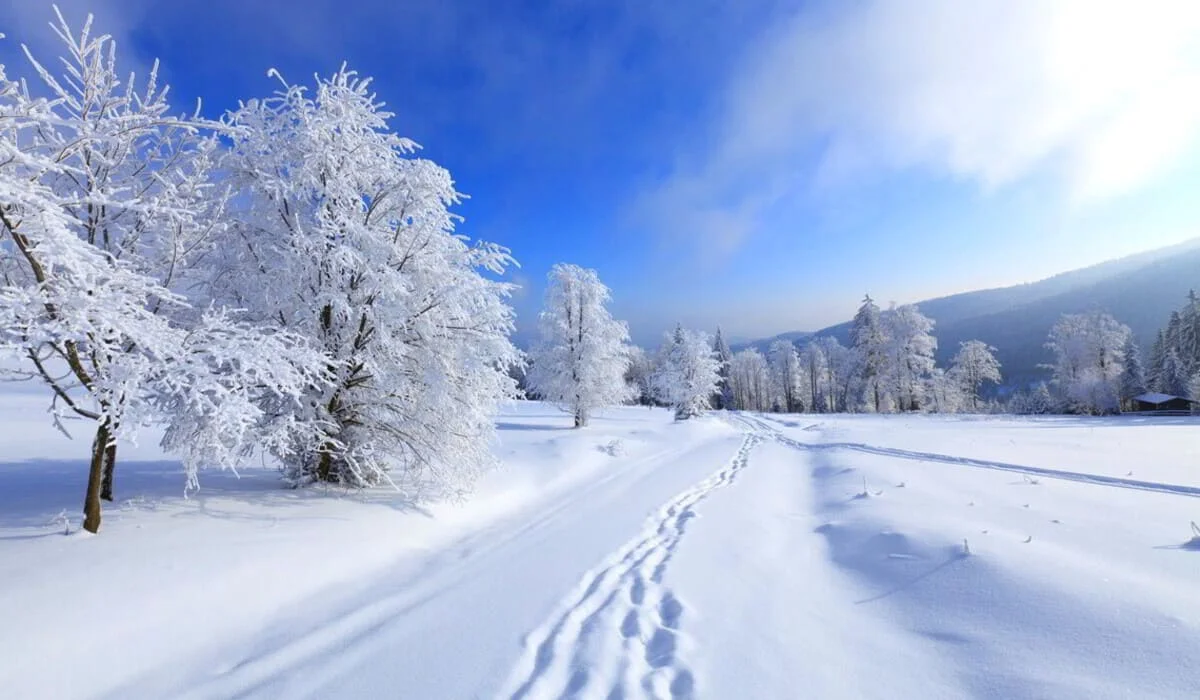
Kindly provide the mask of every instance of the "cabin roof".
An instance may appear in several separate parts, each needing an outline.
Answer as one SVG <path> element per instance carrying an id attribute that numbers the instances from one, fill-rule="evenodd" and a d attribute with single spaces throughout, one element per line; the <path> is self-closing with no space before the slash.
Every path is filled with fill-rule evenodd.
<path id="1" fill-rule="evenodd" d="M 1162 404 L 1174 400 L 1182 400 L 1191 402 L 1191 400 L 1184 397 L 1155 392 L 1148 392 L 1135 397 L 1134 398 L 1135 401 L 1152 404 Z"/>

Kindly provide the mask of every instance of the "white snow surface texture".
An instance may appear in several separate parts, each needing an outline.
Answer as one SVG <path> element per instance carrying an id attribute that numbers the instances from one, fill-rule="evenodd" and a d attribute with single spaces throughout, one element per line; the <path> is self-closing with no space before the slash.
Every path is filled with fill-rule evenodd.
<path id="1" fill-rule="evenodd" d="M 146 448 L 122 450 L 113 503 L 98 537 L 77 531 L 87 444 L 68 441 L 50 429 L 38 397 L 7 393 L 0 405 L 0 695 L 9 698 L 1055 698 L 1200 698 L 1200 544 L 1189 524 L 1200 517 L 1200 425 L 1193 419 L 958 418 L 720 414 L 676 424 L 666 409 L 624 408 L 603 412 L 585 430 L 570 430 L 571 417 L 538 402 L 513 404 L 499 420 L 501 467 L 461 504 L 413 505 L 391 491 L 285 490 L 271 468 L 202 474 L 202 491 L 184 499 L 181 466 Z"/>

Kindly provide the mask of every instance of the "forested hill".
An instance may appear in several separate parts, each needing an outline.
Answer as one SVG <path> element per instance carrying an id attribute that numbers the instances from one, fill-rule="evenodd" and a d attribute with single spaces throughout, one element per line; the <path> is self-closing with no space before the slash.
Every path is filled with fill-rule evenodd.
<path id="1" fill-rule="evenodd" d="M 945 367 L 963 340 L 980 339 L 996 347 L 1007 385 L 1025 384 L 1048 376 L 1038 365 L 1052 360 L 1044 345 L 1051 326 L 1063 313 L 1077 313 L 1096 309 L 1106 311 L 1130 327 L 1145 351 L 1157 331 L 1165 325 L 1171 312 L 1182 305 L 1190 288 L 1200 288 L 1200 238 L 1177 246 L 1156 250 L 1065 273 L 1034 283 L 964 293 L 918 302 L 922 313 L 936 321 L 935 334 L 939 343 L 937 362 Z M 848 345 L 849 325 L 849 321 L 809 334 L 796 334 L 802 338 L 831 336 Z M 750 346 L 764 345 L 770 341 L 757 341 Z M 880 295 L 881 306 L 887 297 Z"/>

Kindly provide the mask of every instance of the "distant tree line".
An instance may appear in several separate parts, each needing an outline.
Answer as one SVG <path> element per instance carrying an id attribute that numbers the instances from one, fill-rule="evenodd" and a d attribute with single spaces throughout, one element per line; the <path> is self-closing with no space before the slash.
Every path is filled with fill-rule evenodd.
<path id="1" fill-rule="evenodd" d="M 611 404 L 620 396 L 643 406 L 672 406 L 681 420 L 709 409 L 791 413 L 925 413 L 1110 414 L 1136 409 L 1135 398 L 1150 391 L 1200 400 L 1200 298 L 1191 292 L 1182 308 L 1172 313 L 1164 329 L 1159 332 L 1146 362 L 1129 328 L 1104 311 L 1063 315 L 1049 331 L 1045 345 L 1051 355 L 1047 380 L 1003 394 L 999 391 L 1003 379 L 995 348 L 980 340 L 962 341 L 947 368 L 936 365 L 935 323 L 914 305 L 894 305 L 882 310 L 868 294 L 852 320 L 849 347 L 830 336 L 815 337 L 800 345 L 784 339 L 775 340 L 764 353 L 753 346 L 733 353 L 719 328 L 710 341 L 705 334 L 676 327 L 654 353 L 627 344 L 627 335 L 621 334 L 616 364 L 608 370 Z M 590 395 L 576 383 L 568 391 L 548 392 L 535 382 L 527 384 L 527 395 L 569 403 Z M 542 345 L 531 356 L 534 368 L 554 362 L 550 348 L 574 341 L 544 337 Z M 559 376 L 586 377 L 588 372 L 560 367 Z M 547 314 L 553 316 L 555 303 L 548 298 Z"/>

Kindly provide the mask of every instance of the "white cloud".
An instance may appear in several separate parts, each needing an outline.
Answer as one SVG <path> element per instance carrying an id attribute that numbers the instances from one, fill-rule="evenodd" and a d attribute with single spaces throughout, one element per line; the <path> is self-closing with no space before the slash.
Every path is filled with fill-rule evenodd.
<path id="1" fill-rule="evenodd" d="M 817 178 L 839 181 L 867 172 L 915 168 L 972 181 L 989 191 L 1036 175 L 1053 174 L 1069 199 L 1079 205 L 1136 190 L 1166 173 L 1191 148 L 1200 129 L 1200 5 L 1193 0 L 1132 2 L 1072 0 L 866 0 L 801 12 L 756 43 L 727 90 L 712 142 L 642 203 L 667 226 L 684 212 L 725 230 L 720 221 L 732 217 L 753 223 L 772 202 L 747 198 L 738 182 L 766 183 L 778 201 L 792 192 L 803 153 L 822 145 Z M 702 232 L 706 224 L 689 224 Z"/>

